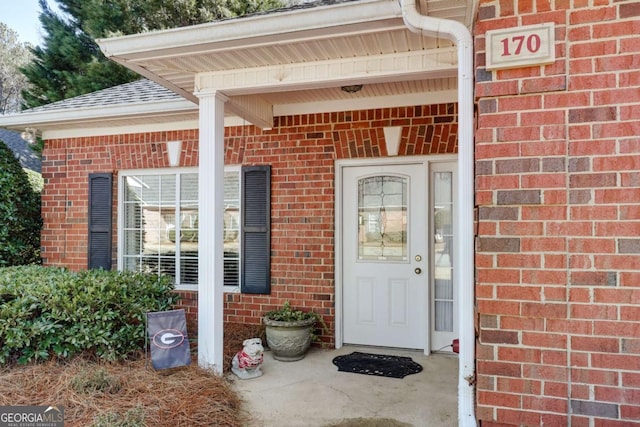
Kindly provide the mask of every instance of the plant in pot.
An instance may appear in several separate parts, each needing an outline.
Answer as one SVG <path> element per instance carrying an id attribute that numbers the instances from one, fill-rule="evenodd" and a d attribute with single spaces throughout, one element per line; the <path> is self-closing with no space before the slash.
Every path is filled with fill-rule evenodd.
<path id="1" fill-rule="evenodd" d="M 266 327 L 266 337 L 267 343 L 272 352 L 276 360 L 285 361 L 296 361 L 302 359 L 305 355 L 311 344 L 312 340 L 317 338 L 314 334 L 314 327 L 319 321 L 326 330 L 326 327 L 323 320 L 320 315 L 314 312 L 306 312 L 299 310 L 293 309 L 290 305 L 289 301 L 286 301 L 282 308 L 270 311 L 265 314 L 263 318 L 263 322 Z"/>

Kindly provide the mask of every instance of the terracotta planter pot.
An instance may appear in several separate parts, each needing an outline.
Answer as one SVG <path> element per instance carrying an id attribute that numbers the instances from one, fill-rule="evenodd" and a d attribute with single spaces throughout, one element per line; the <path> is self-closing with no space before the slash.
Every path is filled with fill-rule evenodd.
<path id="1" fill-rule="evenodd" d="M 302 359 L 309 348 L 311 343 L 311 336 L 316 320 L 315 318 L 297 321 L 279 321 L 273 320 L 263 317 L 263 322 L 266 327 L 266 335 L 267 343 L 273 354 L 275 359 L 281 361 L 296 361 Z"/>

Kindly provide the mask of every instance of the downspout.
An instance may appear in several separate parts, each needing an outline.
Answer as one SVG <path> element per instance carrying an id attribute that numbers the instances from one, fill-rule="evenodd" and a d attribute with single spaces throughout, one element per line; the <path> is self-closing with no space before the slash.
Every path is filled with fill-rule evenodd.
<path id="1" fill-rule="evenodd" d="M 424 36 L 449 39 L 456 44 L 458 60 L 458 112 L 459 116 L 458 153 L 459 166 L 457 227 L 458 231 L 455 237 L 455 258 L 457 262 L 456 274 L 454 278 L 458 297 L 459 341 L 458 416 L 459 426 L 476 426 L 474 390 L 475 378 L 475 333 L 474 310 L 474 236 L 473 232 L 474 214 L 474 190 L 473 95 L 473 49 L 471 33 L 464 25 L 456 21 L 426 16 L 419 13 L 416 6 L 416 0 L 400 0 L 404 22 L 410 31 L 420 33 Z"/>

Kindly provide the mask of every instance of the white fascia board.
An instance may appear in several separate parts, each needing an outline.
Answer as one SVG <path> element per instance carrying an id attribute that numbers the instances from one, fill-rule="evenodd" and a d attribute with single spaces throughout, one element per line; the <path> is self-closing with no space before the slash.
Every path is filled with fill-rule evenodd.
<path id="1" fill-rule="evenodd" d="M 386 108 L 403 107 L 421 105 L 429 105 L 445 103 L 457 102 L 457 90 L 447 90 L 442 91 L 392 95 L 381 97 L 369 97 L 355 98 L 351 100 L 329 101 L 324 101 L 308 103 L 284 104 L 280 104 L 274 105 L 274 117 L 307 114 L 373 109 Z"/>
<path id="2" fill-rule="evenodd" d="M 269 92 L 275 90 L 295 90 L 321 88 L 328 84 L 343 85 L 354 83 L 361 84 L 383 82 L 392 77 L 397 80 L 408 80 L 428 76 L 439 77 L 456 75 L 457 69 L 457 55 L 456 47 L 430 50 L 369 56 L 303 63 L 258 67 L 241 70 L 228 70 L 196 74 L 196 87 L 200 90 L 220 89 L 228 96 Z"/>
<path id="3" fill-rule="evenodd" d="M 144 133 L 163 132 L 198 129 L 198 118 L 192 120 L 178 121 L 165 121 L 161 123 L 137 124 L 129 124 L 125 125 L 119 124 L 96 127 L 71 127 L 47 130 L 42 131 L 42 139 L 49 140 L 65 138 L 79 138 L 101 136 L 120 135 L 129 134 Z"/>
<path id="4" fill-rule="evenodd" d="M 350 34 L 371 31 L 380 31 L 382 25 L 392 28 L 404 28 L 400 7 L 396 0 L 363 0 L 332 5 L 297 9 L 213 22 L 191 26 L 118 37 L 98 39 L 96 41 L 106 56 L 123 58 L 133 61 L 233 49 L 277 43 L 290 43 L 296 40 L 316 39 L 324 37 L 334 37 L 339 33 Z"/>
<path id="5" fill-rule="evenodd" d="M 108 125 L 101 127 L 86 127 L 66 128 L 46 130 L 42 131 L 42 138 L 46 140 L 65 138 L 75 138 L 129 134 L 163 132 L 198 129 L 199 123 L 199 119 L 195 118 L 190 120 L 176 121 L 164 121 L 160 123 L 136 124 L 122 124 Z M 246 121 L 237 116 L 229 116 L 224 119 L 225 127 L 247 125 Z"/>
<path id="6" fill-rule="evenodd" d="M 83 108 L 68 108 L 56 110 L 48 110 L 33 112 L 26 112 L 0 117 L 0 127 L 12 128 L 29 127 L 45 127 L 49 125 L 69 123 L 81 121 L 85 123 L 90 122 L 97 122 L 125 117 L 135 117 L 161 115 L 166 116 L 176 113 L 183 113 L 189 111 L 198 112 L 198 106 L 186 100 L 160 100 L 158 101 L 109 106 L 95 106 Z"/>

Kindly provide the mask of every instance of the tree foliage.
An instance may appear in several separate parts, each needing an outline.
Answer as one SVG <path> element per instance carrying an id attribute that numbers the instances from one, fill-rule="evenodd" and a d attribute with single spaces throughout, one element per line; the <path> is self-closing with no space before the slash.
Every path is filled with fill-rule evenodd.
<path id="1" fill-rule="evenodd" d="M 129 35 L 148 31 L 192 25 L 277 8 L 283 5 L 280 0 L 72 0 L 55 0 L 64 14 L 59 16 L 47 6 L 46 0 L 40 0 L 41 9 L 40 20 L 45 33 L 43 46 L 33 50 L 36 60 L 22 70 L 34 87 L 29 93 L 23 93 L 27 106 L 31 108 L 135 80 L 138 75 L 106 59 L 95 42 L 95 39 L 117 35 Z"/>
<path id="2" fill-rule="evenodd" d="M 19 111 L 22 101 L 21 92 L 28 87 L 28 79 L 20 72 L 20 68 L 27 64 L 31 59 L 31 54 L 28 43 L 20 43 L 18 39 L 18 34 L 0 21 L 0 115 Z"/>
<path id="3" fill-rule="evenodd" d="M 106 59 L 92 38 L 81 29 L 78 21 L 59 16 L 48 7 L 45 0 L 40 0 L 41 11 L 40 20 L 45 35 L 42 47 L 38 46 L 32 50 L 36 59 L 21 70 L 31 83 L 31 89 L 23 92 L 25 106 L 31 108 L 98 90 L 134 80 L 140 76 Z"/>
<path id="4" fill-rule="evenodd" d="M 0 267 L 32 264 L 40 262 L 40 234 L 42 222 L 40 214 L 40 194 L 34 191 L 29 183 L 29 179 L 10 149 L 0 140 Z"/>

